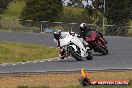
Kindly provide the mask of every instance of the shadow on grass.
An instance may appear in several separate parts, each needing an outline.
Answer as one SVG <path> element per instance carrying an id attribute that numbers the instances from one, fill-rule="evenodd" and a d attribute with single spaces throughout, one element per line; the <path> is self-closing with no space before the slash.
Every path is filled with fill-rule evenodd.
<path id="1" fill-rule="evenodd" d="M 33 87 L 23 86 L 19 86 L 16 88 L 51 88 L 47 86 L 43 86 Z"/>

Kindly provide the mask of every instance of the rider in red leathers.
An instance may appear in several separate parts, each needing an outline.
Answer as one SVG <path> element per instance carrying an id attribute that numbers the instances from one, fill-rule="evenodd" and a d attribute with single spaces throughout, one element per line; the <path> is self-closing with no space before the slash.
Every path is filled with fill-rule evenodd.
<path id="1" fill-rule="evenodd" d="M 80 25 L 79 36 L 83 38 L 85 41 L 86 39 L 87 32 L 88 33 L 91 31 L 96 31 L 94 29 L 90 28 L 89 29 L 86 25 L 88 24 L 84 23 L 81 23 Z M 105 42 L 106 43 L 108 42 L 103 38 L 103 34 L 99 32 L 98 33 L 101 38 L 102 36 L 102 38 Z"/>
<path id="2" fill-rule="evenodd" d="M 102 37 L 98 39 L 104 39 L 100 41 L 105 41 L 101 43 L 106 43 L 107 45 L 107 42 L 103 37 L 102 33 L 98 32 L 95 30 L 89 27 L 88 28 L 86 23 L 81 23 L 80 25 L 79 36 L 77 37 L 81 37 L 86 41 L 87 41 L 86 37 L 88 33 L 89 35 L 90 31 L 96 31 L 99 37 Z M 91 40 L 92 42 L 92 38 L 88 37 L 87 36 L 88 40 Z M 92 49 L 91 45 L 89 45 L 90 49 Z"/>

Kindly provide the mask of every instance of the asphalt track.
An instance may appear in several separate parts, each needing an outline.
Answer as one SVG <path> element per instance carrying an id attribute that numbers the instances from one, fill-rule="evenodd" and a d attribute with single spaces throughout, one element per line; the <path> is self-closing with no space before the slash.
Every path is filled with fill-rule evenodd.
<path id="1" fill-rule="evenodd" d="M 103 56 L 97 53 L 93 53 L 94 58 L 92 59 L 94 60 L 88 60 L 84 59 L 84 61 L 77 61 L 73 58 L 68 58 L 65 60 L 59 60 L 55 59 L 55 60 L 33 62 L 25 63 L 21 63 L 9 65 L 4 66 L 0 65 L 0 73 L 6 73 L 23 72 L 39 72 L 56 71 L 73 71 L 80 70 L 82 67 L 86 69 L 87 70 L 117 70 L 132 69 L 132 38 L 130 37 L 123 37 L 113 36 L 110 36 L 106 37 L 106 39 L 109 43 L 108 42 L 109 55 Z M 29 43 L 38 44 L 44 44 L 49 45 L 50 42 L 50 46 L 54 46 L 53 40 L 53 36 L 48 34 L 40 34 L 22 33 L 10 33 L 0 32 L 0 41 L 4 41 L 19 42 Z"/>
<path id="2" fill-rule="evenodd" d="M 55 46 L 54 41 L 53 43 L 53 38 L 52 34 L 44 33 L 46 34 L 34 33 L 23 33 L 9 32 L 0 32 L 0 41 L 7 41 L 11 42 L 26 43 L 35 44 L 40 45 L 44 45 L 42 44 L 50 46 Z"/>

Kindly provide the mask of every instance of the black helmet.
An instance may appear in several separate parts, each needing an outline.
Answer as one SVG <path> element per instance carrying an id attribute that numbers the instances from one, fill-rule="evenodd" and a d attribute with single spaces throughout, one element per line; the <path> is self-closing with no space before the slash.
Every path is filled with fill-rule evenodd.
<path id="1" fill-rule="evenodd" d="M 80 30 L 82 31 L 86 30 L 86 23 L 81 23 L 80 26 Z"/>
<path id="2" fill-rule="evenodd" d="M 54 34 L 54 38 L 57 40 L 59 40 L 61 35 L 61 31 L 59 30 L 53 33 Z"/>

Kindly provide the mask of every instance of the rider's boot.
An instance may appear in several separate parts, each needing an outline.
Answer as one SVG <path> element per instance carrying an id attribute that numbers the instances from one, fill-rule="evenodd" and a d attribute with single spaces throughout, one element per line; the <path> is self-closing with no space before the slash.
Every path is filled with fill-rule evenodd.
<path id="1" fill-rule="evenodd" d="M 60 50 L 59 55 L 60 60 L 61 59 L 65 59 L 64 55 L 65 51 L 64 50 Z"/>

